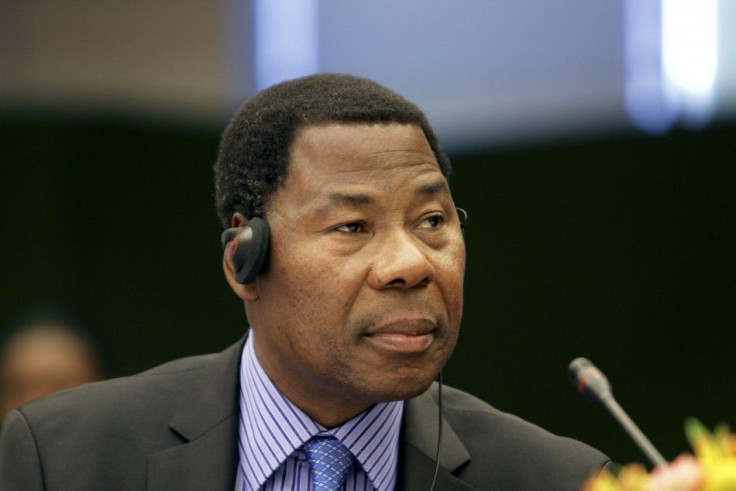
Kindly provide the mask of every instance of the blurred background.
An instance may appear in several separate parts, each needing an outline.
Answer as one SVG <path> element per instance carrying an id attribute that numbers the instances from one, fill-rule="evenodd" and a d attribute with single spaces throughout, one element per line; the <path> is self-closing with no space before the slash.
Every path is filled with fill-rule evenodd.
<path id="1" fill-rule="evenodd" d="M 583 402 L 566 380 L 566 364 L 576 356 L 588 356 L 609 375 L 619 401 L 668 460 L 687 449 L 681 422 L 694 415 L 710 427 L 723 420 L 736 425 L 736 372 L 731 365 L 736 341 L 735 181 L 736 129 L 736 3 L 724 0 L 515 1 L 339 0 L 6 0 L 0 4 L 0 275 L 0 329 L 7 330 L 30 311 L 51 306 L 76 312 L 106 345 L 108 373 L 125 376 L 177 357 L 220 350 L 240 339 L 247 326 L 241 305 L 222 277 L 218 222 L 214 213 L 211 169 L 222 129 L 239 104 L 259 89 L 277 81 L 314 72 L 334 71 L 366 76 L 395 89 L 425 109 L 455 165 L 453 187 L 456 203 L 469 211 L 465 317 L 457 351 L 446 370 L 447 382 L 560 434 L 583 439 L 621 462 L 645 460 L 609 416 Z"/>

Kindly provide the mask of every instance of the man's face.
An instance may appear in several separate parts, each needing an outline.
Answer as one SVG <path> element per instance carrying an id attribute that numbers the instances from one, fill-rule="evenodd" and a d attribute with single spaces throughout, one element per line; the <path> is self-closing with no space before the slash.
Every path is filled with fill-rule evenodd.
<path id="1" fill-rule="evenodd" d="M 321 406 L 334 405 L 359 411 L 375 402 L 410 398 L 426 390 L 454 349 L 461 318 L 465 249 L 457 214 L 447 183 L 420 128 L 411 124 L 307 126 L 298 132 L 292 145 L 287 177 L 269 201 L 266 216 L 272 234 L 268 268 L 250 288 L 255 300 L 246 302 L 249 319 L 255 335 L 257 357 L 272 380 L 294 402 L 318 421 Z"/>

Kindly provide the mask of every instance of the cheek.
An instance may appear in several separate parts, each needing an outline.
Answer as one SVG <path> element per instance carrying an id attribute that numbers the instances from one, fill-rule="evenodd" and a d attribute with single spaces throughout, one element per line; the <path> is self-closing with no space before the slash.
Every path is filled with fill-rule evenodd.
<path id="1" fill-rule="evenodd" d="M 464 276 L 465 266 L 465 252 L 464 247 L 459 246 L 454 249 L 452 253 L 442 255 L 436 262 L 437 281 L 441 288 L 448 304 L 448 309 L 453 310 L 453 306 L 461 310 L 462 309 Z"/>
<path id="2" fill-rule="evenodd" d="M 354 297 L 355 275 L 349 273 L 348 261 L 329 256 L 319 247 L 315 254 L 314 246 L 273 251 L 273 262 L 264 278 L 264 297 L 270 305 L 281 305 L 279 315 L 287 324 L 300 325 L 301 335 L 321 336 L 323 331 L 329 331 L 333 334 L 343 324 Z"/>

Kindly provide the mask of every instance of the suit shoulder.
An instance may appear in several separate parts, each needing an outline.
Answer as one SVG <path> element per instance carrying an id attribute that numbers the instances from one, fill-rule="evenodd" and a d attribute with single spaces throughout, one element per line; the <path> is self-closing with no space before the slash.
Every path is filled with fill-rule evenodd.
<path id="1" fill-rule="evenodd" d="M 214 380 L 220 380 L 222 384 L 232 385 L 233 395 L 237 389 L 237 344 L 220 353 L 195 356 L 174 360 L 135 375 L 97 382 L 58 392 L 23 406 L 19 409 L 32 424 L 49 425 L 48 420 L 57 421 L 64 418 L 92 422 L 99 419 L 111 424 L 131 419 L 150 422 L 157 414 L 165 418 L 182 400 L 197 396 L 194 392 L 212 384 Z"/>
<path id="2" fill-rule="evenodd" d="M 16 475 L 5 471 L 21 463 L 41 468 L 44 481 L 56 489 L 109 489 L 104 483 L 118 483 L 114 488 L 145 489 L 149 457 L 206 435 L 236 432 L 239 353 L 243 343 L 239 343 L 218 354 L 199 356 L 177 360 L 136 375 L 95 383 L 56 393 L 25 405 L 13 412 L 4 426 L 0 452 L 5 458 L 12 453 L 18 456 L 0 469 L 9 479 Z M 10 447 L 27 449 L 21 456 Z"/>
<path id="3" fill-rule="evenodd" d="M 101 403 L 117 403 L 117 401 L 133 398 L 137 395 L 152 393 L 168 392 L 179 389 L 187 378 L 196 378 L 196 372 L 205 365 L 212 355 L 203 355 L 175 360 L 134 375 L 116 378 L 87 384 L 70 389 L 60 391 L 21 407 L 23 413 L 32 415 L 37 411 L 48 409 L 56 411 L 68 405 L 82 407 L 87 403 L 94 401 Z"/>
<path id="4" fill-rule="evenodd" d="M 545 483 L 545 489 L 576 489 L 584 480 L 610 461 L 604 454 L 582 442 L 554 434 L 515 415 L 501 411 L 476 397 L 452 387 L 443 387 L 443 410 L 445 417 L 467 447 L 472 459 L 466 471 L 474 473 L 481 472 L 490 464 L 495 468 L 503 467 L 506 481 L 504 485 L 514 489 L 534 489 L 535 485 Z M 432 394 L 436 399 L 436 390 Z"/>

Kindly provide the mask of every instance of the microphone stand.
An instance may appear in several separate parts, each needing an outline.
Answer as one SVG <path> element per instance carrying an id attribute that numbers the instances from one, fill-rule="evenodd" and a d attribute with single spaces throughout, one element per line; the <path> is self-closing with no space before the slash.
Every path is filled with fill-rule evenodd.
<path id="1" fill-rule="evenodd" d="M 610 413 L 638 447 L 655 467 L 668 465 L 663 457 L 618 403 L 613 396 L 610 383 L 603 373 L 589 360 L 585 358 L 576 358 L 568 365 L 568 378 L 582 396 L 591 403 L 601 406 Z"/>

